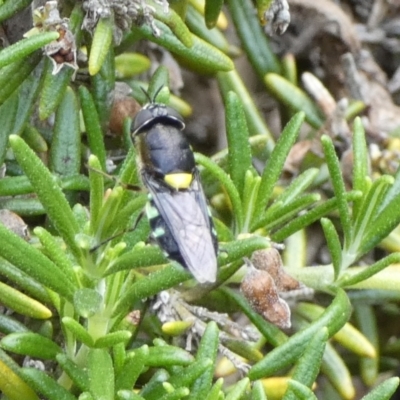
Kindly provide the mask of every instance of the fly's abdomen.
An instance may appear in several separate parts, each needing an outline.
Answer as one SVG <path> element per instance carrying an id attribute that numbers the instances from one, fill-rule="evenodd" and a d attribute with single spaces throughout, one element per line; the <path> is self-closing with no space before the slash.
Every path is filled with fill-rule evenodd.
<path id="1" fill-rule="evenodd" d="M 146 210 L 152 231 L 152 235 L 170 259 L 177 261 L 191 272 L 199 283 L 215 282 L 217 270 L 216 246 L 212 223 L 208 214 L 207 207 L 198 199 L 204 197 L 203 193 L 196 189 L 201 189 L 196 175 L 190 187 L 186 190 L 172 190 L 152 176 L 145 173 L 143 175 L 144 181 L 151 192 Z"/>
<path id="2" fill-rule="evenodd" d="M 179 263 L 187 269 L 187 265 L 181 255 L 178 245 L 173 236 L 166 222 L 162 217 L 151 199 L 150 198 L 146 206 L 146 214 L 149 221 L 150 226 L 151 230 L 151 234 L 153 238 L 164 252 L 165 256 Z"/>

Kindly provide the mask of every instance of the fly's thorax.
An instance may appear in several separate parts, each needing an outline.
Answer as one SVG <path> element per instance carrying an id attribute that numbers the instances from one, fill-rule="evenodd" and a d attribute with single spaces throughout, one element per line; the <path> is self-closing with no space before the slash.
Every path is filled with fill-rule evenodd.
<path id="1" fill-rule="evenodd" d="M 195 167 L 195 163 L 193 153 L 185 136 L 182 131 L 173 126 L 161 124 L 155 124 L 152 128 L 147 131 L 140 134 L 139 137 L 140 143 L 139 148 L 143 164 L 149 169 L 152 169 L 159 174 L 164 175 L 175 173 L 192 173 Z"/>
<path id="2" fill-rule="evenodd" d="M 172 190 L 166 187 L 165 183 L 152 174 L 142 170 L 144 182 L 150 192 L 146 212 L 154 239 L 169 258 L 176 261 L 189 270 L 200 283 L 212 283 L 216 281 L 217 269 L 217 253 L 218 249 L 215 237 L 215 232 L 197 173 L 194 172 L 192 184 L 188 190 Z"/>

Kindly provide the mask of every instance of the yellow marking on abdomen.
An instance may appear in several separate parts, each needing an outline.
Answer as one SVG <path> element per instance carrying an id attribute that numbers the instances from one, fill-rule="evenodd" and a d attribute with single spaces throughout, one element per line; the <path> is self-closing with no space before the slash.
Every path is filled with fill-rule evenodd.
<path id="1" fill-rule="evenodd" d="M 175 189 L 187 189 L 190 185 L 193 179 L 193 175 L 189 173 L 171 173 L 173 174 L 169 174 L 165 175 L 164 180 L 167 184 Z"/>

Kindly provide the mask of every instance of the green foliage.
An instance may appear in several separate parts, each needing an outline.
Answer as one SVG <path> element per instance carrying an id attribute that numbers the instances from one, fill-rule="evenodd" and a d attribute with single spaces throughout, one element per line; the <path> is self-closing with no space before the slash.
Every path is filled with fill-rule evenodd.
<path id="1" fill-rule="evenodd" d="M 326 122 L 316 104 L 298 87 L 294 60 L 280 60 L 273 53 L 250 1 L 227 0 L 227 6 L 247 57 L 269 93 L 293 113 L 276 142 L 231 59 L 237 52 L 220 28 L 218 20 L 223 2 L 207 0 L 203 16 L 195 2 L 171 2 L 172 9 L 168 14 L 158 2 L 148 0 L 153 12 L 141 25 L 136 20 L 116 45 L 112 40 L 118 24 L 114 15 L 99 18 L 92 36 L 81 30 L 84 12 L 79 1 L 68 16 L 77 46 L 85 45 L 89 52 L 87 64 L 77 72 L 85 78 L 74 80 L 75 70 L 66 64 L 55 74 L 53 61 L 37 50 L 60 37 L 56 30 L 43 31 L 0 50 L 0 162 L 6 166 L 6 176 L 0 180 L 0 206 L 28 218 L 33 236 L 28 242 L 0 222 L 0 302 L 15 313 L 0 316 L 0 400 L 72 399 L 105 400 L 119 399 L 148 400 L 197 399 L 264 400 L 280 393 L 283 399 L 316 399 L 313 384 L 324 374 L 338 397 L 349 400 L 355 394 L 346 355 L 337 349 L 338 344 L 360 359 L 360 377 L 369 386 L 375 385 L 380 374 L 378 328 L 372 305 L 359 303 L 350 288 L 381 301 L 391 295 L 398 299 L 399 273 L 391 275 L 384 269 L 400 261 L 399 252 L 388 252 L 381 260 L 354 265 L 377 246 L 400 224 L 400 173 L 372 178 L 365 135 L 360 118 L 354 119 L 352 143 L 353 166 L 351 187 L 345 179 L 332 138 L 324 134 L 320 139 L 324 156 L 289 181 L 281 177 L 302 128 L 312 133 Z M 167 259 L 159 247 L 147 242 L 150 230 L 148 220 L 139 218 L 147 201 L 136 165 L 136 151 L 130 140 L 130 120 L 126 118 L 122 139 L 109 143 L 105 136 L 112 111 L 110 99 L 114 93 L 116 79 L 126 82 L 135 90 L 133 97 L 147 101 L 138 87 L 148 88 L 149 97 L 176 107 L 183 114 L 192 108 L 169 92 L 168 69 L 159 66 L 148 83 L 139 81 L 136 74 L 147 70 L 151 61 L 128 50 L 140 39 L 146 39 L 170 51 L 182 65 L 198 73 L 216 76 L 225 108 L 227 148 L 211 157 L 195 153 L 205 191 L 211 199 L 220 248 L 217 283 L 199 286 L 182 266 Z M 237 289 L 246 272 L 242 258 L 250 258 L 254 252 L 271 248 L 271 242 L 286 242 L 288 257 L 299 262 L 285 269 L 298 281 L 321 294 L 324 306 L 297 302 L 292 311 L 294 331 L 290 335 L 261 316 Z M 309 226 L 321 223 L 332 264 L 304 267 L 296 244 Z M 229 387 L 220 379 L 214 380 L 220 367 L 219 352 L 227 356 L 244 376 Z M 363 399 L 388 399 L 398 386 L 398 378 L 390 378 L 375 388 Z M 0 21 L 6 21 L 31 3 L 8 0 L 0 5 Z M 15 354 L 46 360 L 46 372 L 17 364 Z M 125 155 L 110 177 L 105 170 L 114 146 Z M 251 321 L 245 329 L 234 321 L 239 312 Z M 257 1 L 260 16 L 269 7 L 270 1 Z M 358 329 L 348 322 L 354 307 Z M 277 376 L 286 378 L 274 387 L 271 383 Z M 253 167 L 255 157 L 263 164 L 261 169 Z M 129 69 L 131 59 L 140 64 Z M 193 339 L 193 346 L 182 348 Z"/>

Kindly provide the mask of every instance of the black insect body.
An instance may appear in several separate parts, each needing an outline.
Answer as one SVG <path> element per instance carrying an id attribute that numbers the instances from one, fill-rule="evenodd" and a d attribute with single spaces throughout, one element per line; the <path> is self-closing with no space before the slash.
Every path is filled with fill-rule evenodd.
<path id="1" fill-rule="evenodd" d="M 136 116 L 133 126 L 133 138 L 137 140 L 140 154 L 142 179 L 149 192 L 149 200 L 146 210 L 152 231 L 152 235 L 169 257 L 187 268 L 200 283 L 215 282 L 217 270 L 217 254 L 218 246 L 216 234 L 190 146 L 182 131 L 185 125 L 181 116 L 173 109 L 164 105 L 152 102 L 145 106 Z"/>

